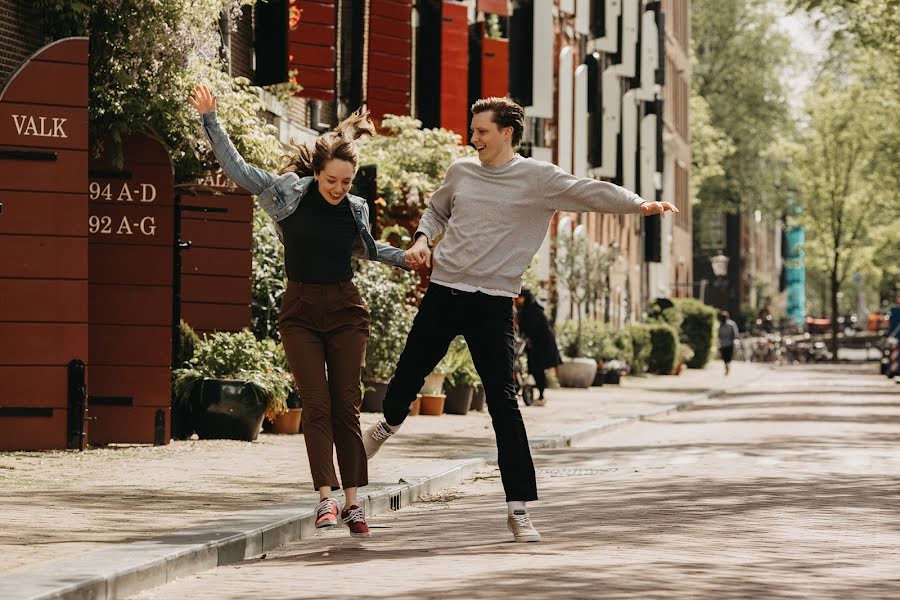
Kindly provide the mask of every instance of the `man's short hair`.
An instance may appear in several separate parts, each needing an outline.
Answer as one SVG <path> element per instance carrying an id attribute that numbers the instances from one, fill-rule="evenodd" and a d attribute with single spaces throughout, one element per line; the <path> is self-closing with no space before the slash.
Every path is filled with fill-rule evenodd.
<path id="1" fill-rule="evenodd" d="M 487 111 L 492 111 L 493 116 L 492 121 L 497 124 L 499 128 L 513 127 L 512 140 L 512 146 L 515 147 L 519 145 L 521 141 L 524 129 L 524 109 L 512 100 L 505 97 L 489 97 L 477 100 L 471 107 L 471 111 L 473 115 Z"/>

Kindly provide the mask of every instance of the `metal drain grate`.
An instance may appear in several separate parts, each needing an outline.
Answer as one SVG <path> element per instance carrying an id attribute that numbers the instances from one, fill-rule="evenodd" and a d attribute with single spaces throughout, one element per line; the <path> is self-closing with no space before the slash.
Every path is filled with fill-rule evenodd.
<path id="1" fill-rule="evenodd" d="M 390 496 L 390 511 L 396 511 L 401 508 L 401 495 L 399 492 Z"/>

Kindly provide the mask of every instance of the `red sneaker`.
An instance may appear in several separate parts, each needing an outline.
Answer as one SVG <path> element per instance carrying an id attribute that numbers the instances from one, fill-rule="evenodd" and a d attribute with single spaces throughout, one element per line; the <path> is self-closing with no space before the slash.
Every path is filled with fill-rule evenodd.
<path id="1" fill-rule="evenodd" d="M 342 521 L 346 523 L 352 537 L 370 537 L 370 532 L 366 523 L 363 509 L 356 505 L 352 505 L 341 513 Z"/>
<path id="2" fill-rule="evenodd" d="M 337 525 L 337 516 L 339 511 L 337 502 L 331 498 L 326 498 L 317 505 L 316 512 L 316 528 L 320 528 L 333 527 Z"/>

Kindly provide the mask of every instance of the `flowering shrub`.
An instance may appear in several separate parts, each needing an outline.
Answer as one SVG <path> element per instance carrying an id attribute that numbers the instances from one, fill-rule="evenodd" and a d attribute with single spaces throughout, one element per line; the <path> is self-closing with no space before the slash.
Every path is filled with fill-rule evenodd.
<path id="1" fill-rule="evenodd" d="M 77 0 L 42 0 L 38 5 L 46 33 L 53 39 L 70 35 L 87 35 L 90 30 L 90 76 L 89 95 L 91 138 L 95 141 L 94 153 L 99 153 L 98 143 L 108 139 L 112 142 L 111 155 L 122 160 L 118 142 L 134 130 L 153 130 L 169 148 L 176 172 L 176 182 L 186 182 L 213 166 L 213 159 L 195 111 L 187 102 L 191 88 L 198 83 L 207 84 L 217 97 L 220 119 L 241 153 L 252 164 L 265 168 L 274 168 L 282 152 L 274 129 L 257 115 L 260 108 L 259 90 L 243 78 L 234 78 L 227 74 L 221 54 L 220 14 L 227 12 L 235 24 L 244 6 L 252 5 L 255 0 L 155 0 L 149 3 L 142 0 L 96 0 L 88 3 Z"/>

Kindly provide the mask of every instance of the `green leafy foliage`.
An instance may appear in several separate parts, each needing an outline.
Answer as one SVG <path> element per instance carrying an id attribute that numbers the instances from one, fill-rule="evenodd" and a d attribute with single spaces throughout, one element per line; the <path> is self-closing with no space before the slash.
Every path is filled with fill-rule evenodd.
<path id="1" fill-rule="evenodd" d="M 403 349 L 416 312 L 412 295 L 417 279 L 413 273 L 367 260 L 357 260 L 355 282 L 368 308 L 371 318 L 370 335 L 367 347 L 363 377 L 370 381 L 387 381 L 392 377 L 396 363 Z"/>
<path id="2" fill-rule="evenodd" d="M 103 144 L 111 144 L 107 150 L 118 163 L 122 160 L 120 142 L 129 133 L 140 130 L 154 131 L 168 147 L 176 172 L 176 182 L 189 182 L 215 164 L 194 109 L 187 102 L 190 91 L 197 82 L 207 84 L 217 97 L 219 117 L 241 154 L 251 163 L 264 168 L 274 168 L 283 152 L 273 129 L 258 114 L 261 109 L 259 91 L 247 79 L 228 76 L 221 54 L 220 14 L 227 13 L 236 19 L 244 6 L 253 4 L 255 0 L 210 0 L 203 2 L 184 0 L 155 0 L 149 4 L 141 0 L 97 0 L 90 2 L 71 0 L 49 0 L 38 3 L 45 29 L 52 38 L 84 34 L 90 25 L 90 61 L 89 110 L 93 154 L 100 153 Z"/>
<path id="3" fill-rule="evenodd" d="M 474 150 L 462 144 L 463 140 L 458 134 L 444 129 L 423 129 L 421 121 L 407 116 L 386 115 L 381 124 L 380 135 L 372 137 L 360 145 L 360 165 L 373 164 L 377 166 L 377 187 L 386 212 L 417 216 L 424 210 L 430 196 L 441 184 L 448 168 L 456 158 L 474 155 Z"/>
<path id="4" fill-rule="evenodd" d="M 678 361 L 678 334 L 674 327 L 663 323 L 655 323 L 647 326 L 649 333 L 651 349 L 648 360 L 648 370 L 653 373 L 668 375 L 673 373 Z"/>
<path id="5" fill-rule="evenodd" d="M 631 364 L 631 374 L 640 374 L 648 371 L 652 347 L 652 343 L 649 325 L 641 323 L 633 323 L 624 328 L 631 340 L 633 349 L 633 358 Z"/>
<path id="6" fill-rule="evenodd" d="M 457 336 L 450 344 L 448 351 L 443 360 L 444 363 L 443 368 L 446 372 L 445 387 L 471 386 L 481 381 L 480 380 L 466 342 L 463 336 Z"/>
<path id="7" fill-rule="evenodd" d="M 703 205 L 723 211 L 757 209 L 776 215 L 780 213 L 789 162 L 783 151 L 782 138 L 790 138 L 794 129 L 780 76 L 793 56 L 789 38 L 777 28 L 775 15 L 766 7 L 766 0 L 694 0 L 691 4 L 693 50 L 697 59 L 690 77 L 694 95 L 701 97 L 708 107 L 708 116 L 697 101 L 691 103 L 701 120 L 692 122 L 692 132 L 698 136 L 691 146 L 702 182 L 695 198 Z"/>
<path id="8" fill-rule="evenodd" d="M 216 332 L 197 343 L 193 357 L 188 361 L 189 367 L 173 371 L 173 397 L 178 402 L 187 402 L 195 383 L 205 377 L 240 380 L 249 383 L 257 393 L 268 400 L 266 416 L 272 418 L 287 411 L 286 401 L 292 385 L 292 381 L 282 347 L 271 339 L 259 343 L 248 329 L 238 333 Z"/>
<path id="9" fill-rule="evenodd" d="M 177 365 L 182 365 L 193 358 L 195 351 L 201 340 L 188 323 L 181 319 L 179 326 L 179 344 L 178 348 L 179 352 L 174 363 Z"/>
<path id="10" fill-rule="evenodd" d="M 601 321 L 593 320 L 584 320 L 581 327 L 580 346 L 581 356 L 594 359 L 598 364 L 616 360 L 631 366 L 634 359 L 634 349 L 631 335 L 627 329 L 615 330 Z M 563 323 L 558 329 L 558 341 L 562 348 L 572 350 L 578 333 L 578 323 L 571 320 Z M 572 356 L 565 351 L 566 356 Z"/>
<path id="11" fill-rule="evenodd" d="M 257 339 L 271 338 L 280 341 L 279 322 L 280 304 L 286 285 L 286 277 L 284 263 L 284 247 L 277 235 L 275 225 L 267 214 L 260 208 L 256 206 L 253 216 L 253 231 L 254 240 L 252 260 L 252 330 Z"/>
<path id="12" fill-rule="evenodd" d="M 695 299 L 674 299 L 674 305 L 683 316 L 680 332 L 687 345 L 694 351 L 691 359 L 685 361 L 689 368 L 703 368 L 708 362 L 711 357 L 716 334 L 717 318 L 717 310 Z"/>

